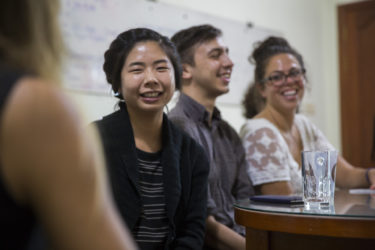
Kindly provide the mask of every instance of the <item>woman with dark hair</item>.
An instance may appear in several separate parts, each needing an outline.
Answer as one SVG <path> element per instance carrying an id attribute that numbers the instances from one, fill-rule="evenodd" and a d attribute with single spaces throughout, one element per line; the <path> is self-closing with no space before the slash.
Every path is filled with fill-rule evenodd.
<path id="1" fill-rule="evenodd" d="M 249 173 L 257 192 L 263 194 L 302 194 L 301 155 L 301 150 L 315 150 L 334 149 L 320 130 L 304 116 L 296 113 L 302 100 L 306 84 L 305 68 L 303 58 L 285 39 L 278 37 L 270 37 L 258 44 L 253 53 L 251 60 L 255 63 L 254 84 L 250 86 L 243 102 L 245 110 L 245 115 L 248 119 L 241 129 L 241 135 L 250 167 Z M 365 169 L 353 167 L 339 155 L 338 159 L 336 183 L 338 187 L 368 187 L 375 182 L 375 170 Z"/>
<path id="2" fill-rule="evenodd" d="M 118 35 L 105 53 L 105 61 L 103 67 L 108 81 L 119 100 L 119 110 L 95 122 L 100 132 L 106 154 L 109 172 L 115 199 L 124 220 L 132 231 L 136 241 L 141 249 L 202 249 L 204 234 L 204 223 L 206 215 L 208 164 L 204 151 L 197 143 L 171 123 L 163 112 L 164 108 L 170 100 L 176 87 L 180 84 L 181 67 L 179 57 L 173 44 L 169 39 L 152 30 L 143 28 L 129 30 Z"/>
<path id="3" fill-rule="evenodd" d="M 96 138 L 85 133 L 83 124 L 75 107 L 58 86 L 60 75 L 60 60 L 62 49 L 62 41 L 59 26 L 59 2 L 55 0 L 2 0 L 0 11 L 0 164 L 0 249 L 10 249 L 14 250 L 34 248 L 32 236 L 36 225 L 41 225 L 48 236 L 49 249 L 134 249 L 134 245 L 115 208 L 107 183 L 101 149 L 95 146 Z"/>

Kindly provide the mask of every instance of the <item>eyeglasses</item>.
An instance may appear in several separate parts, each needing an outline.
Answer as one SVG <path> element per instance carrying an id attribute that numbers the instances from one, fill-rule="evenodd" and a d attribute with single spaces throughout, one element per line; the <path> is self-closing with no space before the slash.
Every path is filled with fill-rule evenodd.
<path id="1" fill-rule="evenodd" d="M 275 72 L 270 75 L 270 76 L 262 80 L 262 83 L 270 82 L 275 86 L 277 87 L 283 85 L 286 81 L 288 77 L 292 79 L 293 80 L 300 80 L 303 75 L 305 74 L 306 70 L 304 69 L 293 69 L 287 74 L 286 74 L 282 72 Z"/>

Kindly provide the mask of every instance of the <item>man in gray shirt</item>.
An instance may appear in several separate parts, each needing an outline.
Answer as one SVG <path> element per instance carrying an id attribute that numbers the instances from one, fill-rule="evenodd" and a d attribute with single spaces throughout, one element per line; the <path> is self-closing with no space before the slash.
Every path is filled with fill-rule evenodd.
<path id="1" fill-rule="evenodd" d="M 222 32 L 218 29 L 209 25 L 199 25 L 177 32 L 172 38 L 181 57 L 183 68 L 180 96 L 175 108 L 169 114 L 170 119 L 188 133 L 204 147 L 210 160 L 210 171 L 208 183 L 208 216 L 206 222 L 206 245 L 216 249 L 245 249 L 244 228 L 235 223 L 233 204 L 235 200 L 247 198 L 253 194 L 253 188 L 247 173 L 247 164 L 242 143 L 234 129 L 225 121 L 221 118 L 220 111 L 214 106 L 217 97 L 228 92 L 233 63 L 228 55 L 228 49 L 221 40 Z"/>

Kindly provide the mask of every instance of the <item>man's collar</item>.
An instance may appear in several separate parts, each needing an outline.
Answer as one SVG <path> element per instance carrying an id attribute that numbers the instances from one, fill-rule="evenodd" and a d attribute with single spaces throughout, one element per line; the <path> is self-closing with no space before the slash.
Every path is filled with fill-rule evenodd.
<path id="1" fill-rule="evenodd" d="M 185 94 L 182 92 L 180 92 L 179 102 L 186 108 L 189 115 L 193 120 L 198 121 L 205 122 L 203 123 L 209 124 L 209 113 L 203 105 L 199 103 L 189 96 Z M 215 105 L 213 112 L 212 118 L 212 122 L 216 121 L 216 120 L 220 121 L 221 120 L 221 116 L 220 112 Z"/>

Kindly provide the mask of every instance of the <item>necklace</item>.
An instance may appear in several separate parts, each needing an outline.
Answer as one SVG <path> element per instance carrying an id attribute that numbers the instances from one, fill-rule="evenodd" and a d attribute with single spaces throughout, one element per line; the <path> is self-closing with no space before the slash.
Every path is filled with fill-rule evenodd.
<path id="1" fill-rule="evenodd" d="M 301 157 L 300 153 L 303 147 L 299 138 L 298 139 L 298 131 L 293 122 L 292 127 L 288 133 L 281 130 L 281 127 L 279 123 L 275 118 L 272 113 L 270 109 L 268 111 L 274 124 L 277 126 L 289 149 L 289 151 L 292 155 L 294 159 L 298 164 L 300 167 L 301 165 Z M 297 131 L 297 135 L 293 135 L 293 128 Z"/>

